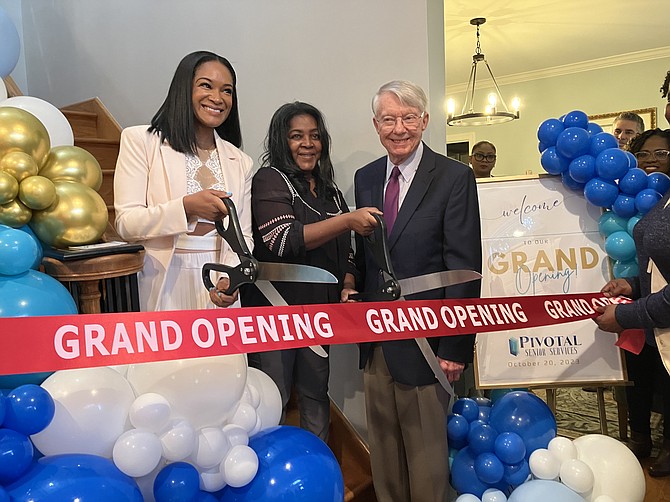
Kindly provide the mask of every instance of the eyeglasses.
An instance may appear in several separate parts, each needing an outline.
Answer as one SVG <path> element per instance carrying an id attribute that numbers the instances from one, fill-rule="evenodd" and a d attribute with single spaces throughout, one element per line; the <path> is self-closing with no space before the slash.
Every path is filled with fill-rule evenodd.
<path id="1" fill-rule="evenodd" d="M 473 156 L 475 160 L 480 161 L 480 162 L 485 160 L 488 162 L 493 162 L 496 160 L 497 156 L 494 154 L 487 154 L 487 155 L 479 153 L 474 153 Z"/>
<path id="2" fill-rule="evenodd" d="M 637 159 L 641 161 L 649 160 L 652 156 L 658 160 L 664 161 L 670 157 L 670 150 L 660 149 L 652 151 L 643 150 L 638 152 L 634 154 Z"/>
<path id="3" fill-rule="evenodd" d="M 383 129 L 393 129 L 397 123 L 398 119 L 400 119 L 404 127 L 408 129 L 416 129 L 419 125 L 424 116 L 425 112 L 422 112 L 420 115 L 412 114 L 405 115 L 400 117 L 386 116 L 382 117 L 378 121 Z"/>

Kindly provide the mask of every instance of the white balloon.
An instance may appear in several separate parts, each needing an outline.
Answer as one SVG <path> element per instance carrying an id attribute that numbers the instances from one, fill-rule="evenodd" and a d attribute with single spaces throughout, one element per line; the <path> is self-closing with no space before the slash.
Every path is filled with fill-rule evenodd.
<path id="1" fill-rule="evenodd" d="M 547 449 L 553 453 L 559 460 L 562 463 L 567 460 L 577 458 L 577 450 L 572 441 L 568 437 L 557 436 L 549 442 Z"/>
<path id="2" fill-rule="evenodd" d="M 458 497 L 455 502 L 481 502 L 479 498 L 472 494 L 463 494 Z"/>
<path id="3" fill-rule="evenodd" d="M 122 434 L 115 443 L 113 450 L 113 461 L 117 468 L 129 476 L 134 477 L 141 477 L 150 474 L 159 464 L 162 454 L 162 447 L 159 439 L 154 433 L 133 429 Z"/>
<path id="4" fill-rule="evenodd" d="M 131 406 L 129 414 L 130 421 L 135 428 L 142 429 L 157 433 L 163 429 L 168 424 L 170 419 L 171 409 L 169 402 L 162 395 L 154 393 L 146 393 L 137 397 Z"/>
<path id="5" fill-rule="evenodd" d="M 618 501 L 635 502 L 643 502 L 645 494 L 645 479 L 643 470 L 638 460 L 625 444 L 609 436 L 598 434 L 590 434 L 577 438 L 573 442 L 578 452 L 578 458 L 590 467 L 594 476 L 594 484 L 591 497 L 593 501 L 604 494 Z"/>
<path id="6" fill-rule="evenodd" d="M 247 373 L 245 355 L 230 355 L 131 365 L 127 376 L 128 380 L 138 394 L 153 392 L 164 396 L 170 404 L 174 415 L 187 419 L 195 429 L 211 426 L 220 426 L 233 414 L 245 388 Z"/>
<path id="7" fill-rule="evenodd" d="M 260 392 L 255 386 L 250 384 L 247 382 L 243 396 L 242 401 L 247 403 L 256 408 L 260 405 L 261 397 Z"/>
<path id="8" fill-rule="evenodd" d="M 616 500 L 606 495 L 601 495 L 592 500 L 592 502 L 617 502 Z"/>
<path id="9" fill-rule="evenodd" d="M 192 426 L 184 419 L 178 419 L 173 421 L 166 431 L 159 435 L 163 450 L 163 456 L 166 460 L 174 462 L 183 460 L 192 454 L 195 447 L 196 439 L 196 433 Z"/>
<path id="10" fill-rule="evenodd" d="M 560 465 L 561 465 L 558 458 L 553 453 L 548 450 L 543 448 L 539 448 L 533 452 L 529 458 L 529 465 L 531 472 L 536 479 L 553 480 L 559 477 Z"/>
<path id="11" fill-rule="evenodd" d="M 220 464 L 226 456 L 231 447 L 231 445 L 226 435 L 222 429 L 211 427 L 200 429 L 197 435 L 195 448 L 191 456 L 191 460 L 194 465 L 202 469 L 210 469 Z"/>
<path id="12" fill-rule="evenodd" d="M 224 433 L 227 437 L 229 441 L 232 446 L 243 445 L 248 445 L 249 441 L 249 436 L 246 430 L 238 425 L 232 424 L 227 424 L 222 429 Z"/>
<path id="13" fill-rule="evenodd" d="M 224 476 L 220 471 L 220 467 L 216 465 L 216 468 L 204 470 L 199 472 L 200 478 L 200 489 L 209 492 L 214 492 L 218 491 L 222 489 L 226 486 L 226 482 Z"/>
<path id="14" fill-rule="evenodd" d="M 505 494 L 501 490 L 493 488 L 488 488 L 490 489 L 485 490 L 482 496 L 482 502 L 507 502 L 507 498 Z"/>
<path id="15" fill-rule="evenodd" d="M 262 430 L 262 423 L 261 419 L 259 415 L 256 415 L 256 422 L 252 430 L 248 432 L 250 437 L 256 434 Z"/>
<path id="16" fill-rule="evenodd" d="M 231 448 L 225 459 L 221 464 L 220 468 L 227 484 L 233 487 L 241 487 L 246 485 L 253 479 L 257 472 L 259 463 L 257 453 L 248 446 L 238 445 Z"/>
<path id="17" fill-rule="evenodd" d="M 113 369 L 106 367 L 56 371 L 40 385 L 53 397 L 55 404 L 55 415 L 51 422 L 43 431 L 31 436 L 34 446 L 45 455 L 72 453 L 91 454 L 111 458 L 114 445 L 117 439 L 126 429 L 127 418 L 130 407 L 135 398 L 133 390 L 123 376 Z"/>
<path id="18" fill-rule="evenodd" d="M 565 460 L 561 465 L 560 470 L 560 481 L 567 486 L 578 493 L 583 494 L 588 492 L 593 488 L 594 480 L 594 476 L 590 467 L 585 463 L 578 459 L 574 458 Z"/>
<path id="19" fill-rule="evenodd" d="M 1 102 L 7 98 L 7 90 L 3 79 L 1 77 L 0 80 L 0 102 Z"/>
<path id="20" fill-rule="evenodd" d="M 255 368 L 248 367 L 248 382 L 256 388 L 260 394 L 260 403 L 256 410 L 256 412 L 261 419 L 262 429 L 265 429 L 279 425 L 282 413 L 282 402 L 280 393 L 278 387 L 271 378 L 265 373 Z"/>
<path id="21" fill-rule="evenodd" d="M 243 428 L 248 432 L 250 432 L 255 428 L 257 421 L 257 416 L 256 411 L 249 403 L 240 402 L 233 416 L 230 421 L 233 424 L 238 425 Z"/>
<path id="22" fill-rule="evenodd" d="M 74 138 L 72 129 L 67 119 L 60 110 L 50 103 L 41 99 L 30 96 L 16 96 L 4 100 L 0 103 L 0 107 L 13 107 L 22 109 L 34 115 L 45 127 L 49 135 L 51 147 L 60 146 L 74 146 Z"/>

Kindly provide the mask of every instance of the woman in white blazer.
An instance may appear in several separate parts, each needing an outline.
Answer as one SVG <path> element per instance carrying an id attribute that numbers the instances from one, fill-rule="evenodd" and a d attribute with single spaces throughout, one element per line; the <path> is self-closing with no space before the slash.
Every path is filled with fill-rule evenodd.
<path id="1" fill-rule="evenodd" d="M 228 215 L 221 197 L 230 197 L 236 205 L 245 239 L 250 249 L 253 245 L 251 226 L 250 196 L 253 160 L 238 148 L 241 143 L 235 72 L 231 64 L 224 58 L 210 52 L 200 51 L 185 56 L 176 69 L 166 99 L 149 125 L 129 127 L 122 132 L 114 182 L 114 192 L 117 232 L 125 240 L 142 244 L 146 250 L 144 268 L 139 277 L 141 310 L 145 311 L 226 307 L 237 302 L 237 292 L 230 296 L 221 293 L 227 288 L 227 278 L 217 281 L 216 289 L 208 293 L 202 284 L 201 271 L 203 263 L 214 262 L 235 265 L 239 262 L 237 256 L 217 234 L 213 223 Z"/>

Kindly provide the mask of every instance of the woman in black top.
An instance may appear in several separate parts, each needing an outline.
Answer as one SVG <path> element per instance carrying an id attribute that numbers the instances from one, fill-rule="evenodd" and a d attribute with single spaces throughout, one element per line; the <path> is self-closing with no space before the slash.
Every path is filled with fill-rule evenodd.
<path id="1" fill-rule="evenodd" d="M 292 283 L 273 283 L 276 288 L 289 305 L 341 302 L 343 289 L 355 289 L 355 268 L 351 246 L 351 230 L 363 235 L 370 235 L 377 223 L 371 213 L 380 213 L 376 208 L 362 208 L 350 213 L 342 194 L 334 182 L 334 172 L 329 153 L 330 139 L 321 113 L 313 106 L 301 101 L 282 105 L 272 116 L 261 167 L 254 177 L 252 187 L 252 204 L 254 243 L 254 255 L 261 261 L 285 262 L 311 265 L 327 270 L 337 277 L 338 284 Z M 289 399 L 293 385 L 298 395 L 301 427 L 327 441 L 330 403 L 328 396 L 329 363 L 327 358 L 321 357 L 308 348 L 249 354 L 249 364 L 269 374 L 279 387 L 284 409 Z M 242 293 L 243 306 L 258 306 L 271 304 L 255 286 L 249 286 Z"/>

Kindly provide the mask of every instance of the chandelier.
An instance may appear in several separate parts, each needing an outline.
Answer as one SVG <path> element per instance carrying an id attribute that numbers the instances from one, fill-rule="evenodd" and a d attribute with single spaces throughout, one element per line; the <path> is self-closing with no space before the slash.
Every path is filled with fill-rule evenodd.
<path id="1" fill-rule="evenodd" d="M 477 43 L 466 91 L 465 102 L 460 115 L 454 115 L 455 107 L 454 99 L 449 99 L 447 105 L 447 126 L 469 126 L 498 124 L 514 120 L 519 118 L 519 99 L 515 97 L 512 102 L 512 113 L 508 108 L 503 98 L 498 85 L 484 54 L 481 52 L 479 27 L 486 22 L 486 18 L 478 17 L 470 20 L 470 24 L 476 26 Z M 477 67 L 478 63 L 483 63 L 495 87 L 495 91 L 488 94 L 487 103 L 483 111 L 475 111 L 474 104 L 476 91 Z"/>

